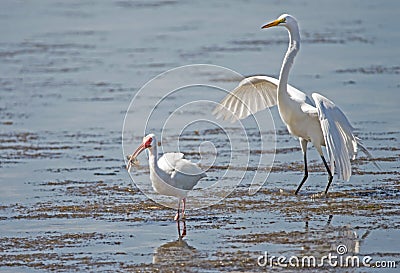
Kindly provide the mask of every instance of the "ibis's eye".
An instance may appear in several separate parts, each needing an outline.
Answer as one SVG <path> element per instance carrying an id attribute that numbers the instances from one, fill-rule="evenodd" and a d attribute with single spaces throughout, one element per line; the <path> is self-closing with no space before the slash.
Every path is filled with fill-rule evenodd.
<path id="1" fill-rule="evenodd" d="M 149 138 L 145 141 L 145 146 L 146 148 L 151 147 L 152 139 L 151 137 Z"/>

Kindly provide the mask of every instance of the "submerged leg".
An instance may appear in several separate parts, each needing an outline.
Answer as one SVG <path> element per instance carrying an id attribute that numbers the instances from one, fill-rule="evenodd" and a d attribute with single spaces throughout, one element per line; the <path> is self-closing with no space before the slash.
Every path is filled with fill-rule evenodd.
<path id="1" fill-rule="evenodd" d="M 178 221 L 176 222 L 177 224 L 178 236 L 178 240 L 180 240 L 185 237 L 187 233 L 186 230 L 186 224 L 185 220 L 181 220 L 183 221 Z M 183 226 L 183 230 L 181 232 L 181 228 L 180 223 L 182 222 Z"/>
<path id="2" fill-rule="evenodd" d="M 184 219 L 183 222 L 183 230 L 181 236 L 182 238 L 186 236 L 187 233 L 186 228 L 186 223 Z"/>
<path id="3" fill-rule="evenodd" d="M 307 179 L 308 177 L 307 159 L 306 155 L 307 149 L 307 141 L 301 138 L 300 141 L 301 146 L 304 157 L 304 174 L 303 178 L 295 192 L 295 195 L 297 195 L 300 189 Z"/>
<path id="4" fill-rule="evenodd" d="M 325 190 L 324 194 L 327 195 L 327 193 L 331 184 L 332 180 L 333 180 L 333 176 L 329 167 L 323 155 L 321 155 L 321 157 L 325 166 L 326 169 L 328 173 L 328 183 Z"/>
<path id="5" fill-rule="evenodd" d="M 174 218 L 175 221 L 178 221 L 180 217 L 179 218 L 180 208 L 181 199 L 179 199 L 178 202 L 178 206 L 177 213 Z"/>

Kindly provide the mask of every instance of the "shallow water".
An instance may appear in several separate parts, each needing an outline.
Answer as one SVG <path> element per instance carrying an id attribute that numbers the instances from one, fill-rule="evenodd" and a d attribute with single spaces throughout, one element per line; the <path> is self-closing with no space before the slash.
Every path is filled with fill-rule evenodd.
<path id="1" fill-rule="evenodd" d="M 0 146 L 1 150 L 0 173 L 0 268 L 2 272 L 83 271 L 155 271 L 159 270 L 212 272 L 219 271 L 265 271 L 270 269 L 257 265 L 257 260 L 266 250 L 270 255 L 299 256 L 313 255 L 318 258 L 335 252 L 338 245 L 346 245 L 349 254 L 371 257 L 375 261 L 399 261 L 400 252 L 399 181 L 399 80 L 397 15 L 400 4 L 396 1 L 375 2 L 357 1 L 229 1 L 189 3 L 182 1 L 89 1 L 1 1 L 0 6 Z M 134 185 L 125 168 L 124 155 L 140 143 L 144 133 L 143 122 L 160 94 L 148 93 L 139 98 L 140 106 L 128 113 L 130 123 L 125 129 L 128 134 L 121 138 L 126 110 L 141 87 L 155 76 L 178 66 L 200 63 L 226 67 L 244 75 L 265 74 L 277 76 L 285 49 L 288 35 L 281 29 L 260 31 L 260 26 L 284 12 L 292 13 L 300 22 L 303 42 L 289 81 L 308 93 L 318 91 L 330 98 L 342 108 L 357 129 L 358 134 L 383 170 L 378 170 L 361 153 L 354 162 L 353 176 L 349 182 L 334 180 L 328 199 L 317 195 L 325 188 L 326 175 L 316 152 L 309 148 L 310 175 L 298 198 L 293 192 L 302 176 L 302 157 L 297 140 L 289 136 L 275 109 L 271 110 L 276 129 L 276 157 L 272 158 L 273 124 L 266 110 L 255 115 L 262 123 L 261 131 L 268 141 L 261 149 L 257 129 L 252 120 L 225 125 L 226 132 L 206 121 L 185 127 L 186 119 L 205 117 L 212 120 L 210 103 L 190 105 L 178 112 L 165 128 L 160 149 L 175 152 L 178 148 L 208 171 L 208 178 L 199 184 L 188 203 L 194 209 L 210 203 L 215 205 L 187 211 L 186 237 L 179 238 L 177 224 L 173 221 L 175 200 L 163 199 L 164 207 L 148 198 L 157 198 L 150 185 L 145 154 L 138 158 L 143 162 L 131 174 L 141 191 Z M 159 135 L 163 118 L 186 103 L 199 99 L 218 101 L 226 94 L 219 89 L 199 87 L 179 90 L 161 102 L 147 126 Z M 229 90 L 237 84 L 238 77 L 202 73 L 203 80 Z M 273 159 L 274 164 L 266 182 L 255 195 L 249 195 L 248 190 L 256 171 L 259 154 L 265 155 L 256 183 L 263 184 Z M 233 143 L 240 143 L 231 162 L 226 131 L 231 133 Z M 204 196 L 201 192 L 217 181 L 223 181 L 229 188 L 222 186 Z M 375 272 L 377 268 L 351 268 L 351 272 Z M 253 146 L 249 156 L 244 143 L 248 140 Z M 325 266 L 323 270 L 335 272 L 344 269 Z M 178 80 L 194 79 L 190 73 Z M 231 163 L 231 172 L 224 176 L 227 166 Z M 396 270 L 379 269 L 383 272 Z"/>

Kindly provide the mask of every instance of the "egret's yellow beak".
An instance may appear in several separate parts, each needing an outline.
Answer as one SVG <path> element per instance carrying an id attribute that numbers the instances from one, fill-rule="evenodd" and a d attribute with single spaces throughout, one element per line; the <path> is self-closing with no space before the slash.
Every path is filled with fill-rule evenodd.
<path id="1" fill-rule="evenodd" d="M 262 29 L 267 28 L 273 27 L 285 22 L 285 21 L 284 17 L 283 19 L 278 19 L 271 22 L 265 25 L 264 25 L 261 27 Z"/>

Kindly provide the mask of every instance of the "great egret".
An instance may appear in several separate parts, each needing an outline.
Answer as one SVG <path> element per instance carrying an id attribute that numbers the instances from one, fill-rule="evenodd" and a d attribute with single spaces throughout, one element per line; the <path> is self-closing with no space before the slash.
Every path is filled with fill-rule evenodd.
<path id="1" fill-rule="evenodd" d="M 181 201 L 183 205 L 182 210 L 182 218 L 184 218 L 185 212 L 186 198 L 189 191 L 193 189 L 200 179 L 206 176 L 205 172 L 195 164 L 188 160 L 183 158 L 185 154 L 181 153 L 166 153 L 157 160 L 157 141 L 154 134 L 149 134 L 143 138 L 143 142 L 136 150 L 133 154 L 128 157 L 128 164 L 127 168 L 129 173 L 132 165 L 134 165 L 138 162 L 136 158 L 140 153 L 146 149 L 149 149 L 149 156 L 150 178 L 154 190 L 160 194 L 164 195 L 177 197 L 179 200 L 177 213 L 174 219 L 177 221 L 181 218 L 179 213 Z"/>
<path id="2" fill-rule="evenodd" d="M 300 48 L 300 35 L 297 21 L 292 15 L 284 14 L 273 21 L 264 25 L 262 29 L 278 26 L 284 26 L 289 32 L 289 46 L 283 61 L 278 80 L 274 78 L 265 76 L 254 76 L 243 79 L 237 87 L 223 99 L 213 112 L 219 118 L 229 119 L 233 122 L 238 119 L 242 119 L 263 109 L 277 105 L 282 119 L 291 134 L 299 138 L 301 147 L 304 157 L 304 176 L 295 192 L 296 195 L 308 177 L 307 160 L 307 143 L 311 142 L 317 150 L 322 159 L 328 174 L 328 183 L 325 190 L 325 196 L 330 186 L 336 169 L 339 179 L 349 180 L 352 171 L 350 159 L 354 159 L 359 147 L 370 159 L 372 155 L 361 145 L 359 140 L 354 134 L 354 129 L 342 111 L 332 101 L 317 93 L 312 94 L 313 102 L 302 92 L 288 84 L 289 71 Z M 322 145 L 326 147 L 330 163 L 330 168 L 322 152 Z"/>

